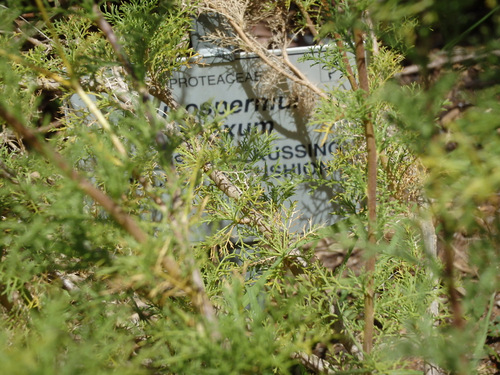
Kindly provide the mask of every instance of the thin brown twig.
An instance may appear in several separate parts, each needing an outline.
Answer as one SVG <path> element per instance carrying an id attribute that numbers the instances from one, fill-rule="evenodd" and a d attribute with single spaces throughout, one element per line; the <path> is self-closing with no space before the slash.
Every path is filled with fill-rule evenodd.
<path id="1" fill-rule="evenodd" d="M 39 40 L 35 38 L 31 37 L 24 32 L 20 27 L 16 27 L 15 31 L 20 34 L 29 42 L 35 46 L 43 46 L 46 50 L 47 51 L 51 49 L 51 46 L 42 42 Z"/>
<path id="2" fill-rule="evenodd" d="M 346 49 L 341 36 L 338 32 L 334 32 L 333 35 L 337 47 L 341 53 L 342 57 L 342 61 L 345 67 L 347 75 L 347 78 L 353 90 L 358 90 L 358 84 L 356 81 L 356 77 L 353 71 L 351 64 L 347 55 Z M 322 0 L 322 4 L 325 8 L 326 16 L 331 19 L 333 19 L 333 16 L 330 10 L 330 5 L 326 0 Z"/>
<path id="3" fill-rule="evenodd" d="M 493 50 L 486 53 L 477 53 L 473 51 L 466 50 L 458 49 L 450 54 L 431 55 L 431 61 L 424 67 L 417 65 L 410 65 L 403 68 L 400 72 L 395 74 L 395 78 L 400 78 L 405 76 L 418 74 L 422 72 L 422 70 L 436 70 L 442 68 L 443 66 L 463 63 L 468 62 L 477 62 L 489 57 L 495 56 L 500 57 L 500 50 Z"/>
<path id="4" fill-rule="evenodd" d="M 352 89 L 354 90 L 358 90 L 358 85 L 356 81 L 355 76 L 348 57 L 347 54 L 344 43 L 342 41 L 341 35 L 338 33 L 334 33 L 334 39 L 335 37 L 337 47 L 338 47 L 342 54 L 342 60 L 346 70 L 347 74 L 347 79 L 348 79 Z"/>
<path id="5" fill-rule="evenodd" d="M 106 37 L 108 41 L 117 55 L 126 72 L 131 76 L 133 84 L 140 95 L 143 103 L 149 102 L 149 95 L 153 96 L 169 106 L 171 109 L 178 110 L 180 106 L 173 97 L 171 91 L 165 87 L 160 87 L 155 82 L 151 82 L 147 87 L 139 80 L 134 70 L 132 65 L 124 52 L 112 27 L 105 19 L 98 6 L 94 3 L 93 10 L 96 16 L 96 24 Z M 154 121 L 155 117 L 148 108 L 146 110 L 146 116 L 151 125 Z"/>
<path id="6" fill-rule="evenodd" d="M 226 174 L 221 171 L 214 169 L 212 163 L 205 163 L 202 168 L 203 170 L 209 177 L 215 185 L 220 190 L 227 196 L 237 202 L 240 201 L 243 195 L 242 191 L 235 185 L 232 182 Z M 249 207 L 242 209 L 248 220 L 247 223 L 257 228 L 266 238 L 270 239 L 273 232 L 272 227 L 267 223 L 262 215 L 256 210 Z M 191 152 L 195 152 L 191 144 L 185 144 Z M 243 224 L 245 221 L 242 221 Z"/>
<path id="7" fill-rule="evenodd" d="M 8 52 L 0 48 L 0 56 L 4 56 L 14 63 L 16 63 L 29 68 L 36 72 L 37 72 L 61 85 L 66 88 L 74 89 L 91 112 L 96 118 L 105 131 L 109 134 L 113 144 L 119 153 L 124 157 L 126 156 L 126 152 L 125 148 L 117 136 L 113 132 L 111 126 L 102 113 L 97 107 L 94 102 L 90 99 L 81 86 L 79 81 L 76 79 L 67 80 L 60 75 L 52 72 L 46 69 L 33 64 L 20 56 Z M 50 83 L 54 86 L 56 84 Z"/>
<path id="8" fill-rule="evenodd" d="M 131 63 L 124 52 L 112 27 L 105 19 L 97 4 L 94 4 L 92 8 L 96 16 L 95 20 L 96 24 L 106 37 L 118 57 L 119 61 L 127 72 L 131 77 L 136 90 L 140 95 L 143 102 L 146 103 L 149 99 L 149 93 L 144 84 L 139 79 Z M 153 122 L 154 116 L 148 111 L 146 114 L 151 124 Z"/>
<path id="9" fill-rule="evenodd" d="M 128 73 L 133 77 L 134 81 L 139 81 L 136 75 L 132 65 L 126 56 L 118 40 L 118 39 L 111 26 L 105 19 L 97 4 L 94 4 L 92 8 L 95 15 L 96 16 L 95 21 L 96 24 L 106 37 L 108 41 L 111 45 L 122 65 Z"/>
<path id="10" fill-rule="evenodd" d="M 459 293 L 455 285 L 455 269 L 454 262 L 455 254 L 451 244 L 452 236 L 445 232 L 444 257 L 444 271 L 443 278 L 446 284 L 452 312 L 453 320 L 452 322 L 453 326 L 460 330 L 464 328 L 465 322 L 463 315 L 463 309 Z"/>
<path id="11" fill-rule="evenodd" d="M 444 268 L 442 277 L 447 289 L 452 316 L 452 326 L 458 331 L 463 331 L 466 326 L 466 322 L 463 311 L 463 306 L 458 289 L 457 290 L 455 279 L 455 251 L 452 245 L 454 231 L 450 226 L 449 220 L 443 219 L 441 222 L 443 228 L 444 244 Z M 454 375 L 465 375 L 469 373 L 466 371 L 468 359 L 466 357 L 464 353 L 463 353 L 458 356 L 460 363 Z"/>
<path id="12" fill-rule="evenodd" d="M 315 39 L 317 40 L 318 44 L 324 44 L 322 40 L 319 38 L 319 34 L 309 14 L 303 5 L 300 1 L 294 1 L 294 2 L 299 9 L 306 22 L 306 25 L 309 30 Z"/>
<path id="13" fill-rule="evenodd" d="M 288 48 L 284 47 L 281 52 L 282 52 L 283 60 L 285 64 L 299 79 L 304 81 L 304 82 L 308 81 L 307 77 L 294 65 L 291 62 L 288 55 L 287 49 Z"/>

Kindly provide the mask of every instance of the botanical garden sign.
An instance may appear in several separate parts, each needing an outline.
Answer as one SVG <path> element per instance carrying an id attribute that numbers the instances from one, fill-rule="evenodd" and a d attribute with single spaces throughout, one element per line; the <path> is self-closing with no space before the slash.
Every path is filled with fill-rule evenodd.
<path id="1" fill-rule="evenodd" d="M 286 92 L 286 87 L 275 91 L 279 94 L 264 94 L 258 84 L 265 72 L 263 64 L 257 56 L 245 53 L 236 54 L 226 53 L 220 54 L 213 50 L 202 51 L 203 57 L 199 64 L 193 64 L 172 75 L 169 85 L 175 99 L 188 111 L 193 113 L 197 111 L 210 115 L 229 113 L 223 126 L 228 133 L 236 141 L 240 140 L 247 132 L 253 129 L 263 132 L 272 132 L 276 138 L 272 147 L 272 152 L 258 163 L 263 174 L 280 174 L 282 178 L 289 178 L 293 175 L 303 176 L 316 173 L 324 173 L 325 162 L 335 151 L 336 145 L 332 142 L 321 143 L 321 134 L 314 131 L 313 127 L 307 125 L 307 115 L 290 97 L 278 92 Z M 302 226 L 310 220 L 317 224 L 331 224 L 336 218 L 331 215 L 332 209 L 330 188 L 320 187 L 311 193 L 308 183 L 302 183 L 291 200 L 297 200 L 297 210 L 300 216 L 298 222 Z M 310 61 L 301 59 L 305 54 L 311 51 L 311 47 L 298 47 L 286 50 L 290 61 L 313 82 L 320 86 L 333 83 L 337 85 L 342 81 L 341 73 L 334 71 L 329 71 Z M 169 108 L 163 107 L 159 112 L 166 112 Z"/>

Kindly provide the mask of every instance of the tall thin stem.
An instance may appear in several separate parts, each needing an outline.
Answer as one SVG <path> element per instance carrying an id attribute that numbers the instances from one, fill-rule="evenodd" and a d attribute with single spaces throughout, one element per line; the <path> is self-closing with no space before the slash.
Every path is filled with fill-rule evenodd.
<path id="1" fill-rule="evenodd" d="M 375 244 L 376 240 L 375 235 L 375 230 L 377 217 L 376 212 L 376 194 L 377 172 L 377 159 L 375 135 L 371 114 L 367 112 L 363 119 L 367 152 L 367 195 L 368 217 L 368 238 L 370 244 Z M 374 324 L 374 280 L 373 275 L 375 270 L 376 254 L 369 254 L 366 264 L 367 281 L 364 301 L 366 306 L 364 308 L 365 320 L 363 349 L 367 355 L 371 352 L 373 344 Z M 363 32 L 359 29 L 354 29 L 354 36 L 356 49 L 355 53 L 359 80 L 359 86 L 364 92 L 366 98 L 369 93 L 369 86 L 364 43 L 364 37 Z"/>

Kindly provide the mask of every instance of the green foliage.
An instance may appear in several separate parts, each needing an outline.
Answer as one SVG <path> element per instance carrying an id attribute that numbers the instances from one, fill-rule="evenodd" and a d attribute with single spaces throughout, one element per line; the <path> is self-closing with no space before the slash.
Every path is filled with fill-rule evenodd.
<path id="1" fill-rule="evenodd" d="M 401 132 L 394 125 L 391 118 L 392 109 L 385 100 L 380 100 L 379 90 L 385 90 L 384 84 L 397 72 L 402 57 L 384 48 L 374 57 L 370 67 L 370 82 L 373 93 L 370 102 L 364 101 L 362 90 L 348 91 L 342 86 L 330 88 L 330 95 L 336 98 L 336 101 L 325 100 L 317 109 L 312 123 L 321 125 L 317 131 L 325 134 L 323 140 L 332 139 L 338 146 L 334 157 L 329 163 L 329 174 L 327 184 L 336 192 L 333 199 L 337 204 L 338 210 L 337 214 L 343 217 L 364 212 L 364 204 L 366 197 L 366 149 L 362 122 L 369 114 L 377 126 L 377 147 L 380 160 L 378 174 L 379 193 L 378 204 L 382 219 L 403 212 L 407 212 L 407 202 L 419 199 L 421 185 L 416 158 L 411 154 L 408 144 L 412 144 L 415 136 L 409 131 Z M 331 47 L 310 56 L 313 61 L 330 69 L 338 69 L 347 75 L 346 63 L 337 49 Z M 402 202 L 406 207 L 399 206 Z"/>
<path id="2" fill-rule="evenodd" d="M 189 39 L 185 36 L 191 25 L 191 21 L 194 14 L 195 4 L 188 6 L 179 1 L 135 0 L 119 7 L 112 4 L 109 13 L 106 13 L 107 18 L 115 27 L 117 32 L 122 38 L 121 42 L 134 67 L 135 72 L 141 80 L 146 78 L 146 75 L 161 86 L 165 86 L 171 71 L 180 65 L 180 57 L 188 58 L 192 56 L 192 52 L 189 48 Z"/>
<path id="3" fill-rule="evenodd" d="M 141 87 L 161 89 L 168 98 L 166 84 L 171 72 L 193 61 L 187 37 L 199 5 L 176 1 L 102 2 L 99 9 L 110 24 L 125 55 L 121 56 L 109 42 L 110 36 L 98 28 L 92 2 L 59 2 L 62 7 L 33 7 L 10 1 L 0 11 L 0 110 L 2 114 L 0 148 L 0 338 L 2 371 L 11 374 L 106 374 L 305 374 L 321 371 L 303 359 L 324 346 L 324 364 L 337 373 L 419 374 L 424 360 L 455 374 L 479 373 L 485 355 L 499 358 L 485 342 L 498 336 L 498 289 L 500 154 L 497 56 L 480 56 L 482 90 L 464 90 L 463 71 L 439 75 L 432 81 L 402 86 L 393 81 L 405 53 L 422 53 L 415 45 L 424 32 L 412 26 L 427 27 L 443 9 L 437 2 L 346 2 L 325 8 L 322 1 L 301 1 L 324 38 L 342 39 L 348 59 L 338 47 L 329 46 L 306 56 L 313 63 L 341 72 L 347 78 L 359 78 L 355 67 L 352 28 L 357 26 L 387 42 L 377 50 L 374 40 L 368 41 L 370 93 L 331 86 L 315 109 L 311 124 L 338 146 L 324 176 L 307 176 L 311 187 L 330 186 L 342 220 L 331 227 L 294 232 L 293 204 L 287 201 L 300 179 L 281 180 L 279 175 L 263 175 L 255 164 L 272 151 L 273 134 L 248 133 L 237 143 L 222 130 L 227 114 L 188 114 L 181 108 L 155 117 L 157 100 L 144 97 Z M 376 242 L 371 241 L 366 215 L 366 143 L 363 125 L 368 119 L 375 125 L 378 157 Z M 364 303 L 371 277 L 374 285 L 376 331 L 373 350 L 362 357 L 354 349 L 363 347 Z M 434 233 L 445 250 L 467 244 L 461 253 L 467 260 L 448 271 L 447 264 L 431 254 L 427 244 Z M 462 327 L 452 323 L 456 312 L 451 299 L 450 284 L 463 293 L 459 303 L 465 320 Z M 444 125 L 442 113 L 458 102 L 469 107 Z M 375 272 L 368 275 L 360 265 L 372 254 L 378 254 Z M 343 258 L 330 269 L 316 259 L 324 255 Z M 267 3 L 268 8 L 293 9 L 293 1 Z M 422 227 L 430 212 L 437 223 L 428 234 Z M 22 138 L 13 128 L 15 121 L 35 136 Z M 35 11 L 34 19 L 13 27 L 27 11 Z M 87 183 L 106 196 L 111 208 L 89 190 Z M 126 75 L 124 56 L 132 65 L 134 74 Z M 96 109 L 85 104 L 86 93 L 91 96 Z M 453 12 L 466 8 L 466 2 L 454 5 Z M 305 27 L 305 14 L 293 26 Z M 138 224 L 136 229 L 126 226 L 127 218 Z M 321 249 L 326 238 L 334 244 Z"/>

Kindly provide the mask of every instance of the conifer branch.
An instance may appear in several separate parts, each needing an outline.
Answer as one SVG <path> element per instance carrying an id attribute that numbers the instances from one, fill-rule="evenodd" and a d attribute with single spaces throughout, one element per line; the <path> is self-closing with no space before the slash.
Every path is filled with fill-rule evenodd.
<path id="1" fill-rule="evenodd" d="M 78 187 L 86 194 L 103 207 L 114 219 L 117 223 L 121 226 L 140 243 L 145 243 L 148 238 L 146 234 L 137 224 L 131 216 L 124 212 L 120 206 L 111 198 L 93 185 L 76 171 L 70 167 L 61 155 L 55 151 L 51 149 L 37 138 L 37 136 L 0 103 L 0 115 L 6 122 L 28 144 L 39 153 L 55 164 L 68 178 L 77 183 Z"/>
<path id="2" fill-rule="evenodd" d="M 97 5 L 93 5 L 93 10 L 96 15 L 96 21 L 97 25 L 105 35 L 115 52 L 118 56 L 126 71 L 131 77 L 136 86 L 140 86 L 136 75 L 128 59 L 124 53 L 110 24 L 104 18 Z M 203 170 L 223 193 L 234 200 L 238 201 L 241 197 L 242 193 L 237 186 L 233 184 L 230 180 L 224 173 L 213 168 L 212 163 L 207 163 L 203 166 Z M 156 86 L 150 86 L 149 93 L 163 101 L 172 108 L 177 109 L 181 107 L 171 95 L 170 91 L 166 88 L 161 89 Z M 249 215 L 250 223 L 258 228 L 263 234 L 268 234 L 272 232 L 270 227 L 266 224 L 262 216 L 254 210 L 250 210 L 246 213 Z M 196 152 L 190 142 L 183 143 L 192 152 Z"/>
<path id="3" fill-rule="evenodd" d="M 48 78 L 52 79 L 56 83 L 50 83 L 50 88 L 52 89 L 59 88 L 59 84 L 68 89 L 74 89 L 88 108 L 91 113 L 95 116 L 98 122 L 108 134 L 109 134 L 113 144 L 122 157 L 127 155 L 125 148 L 120 140 L 113 132 L 111 126 L 100 110 L 97 107 L 85 92 L 81 86 L 78 80 L 74 79 L 69 80 L 56 73 L 51 72 L 51 71 L 38 66 L 27 61 L 21 57 L 10 53 L 0 48 L 0 56 L 4 56 L 13 62 L 26 67 Z M 47 84 L 46 80 L 39 80 L 43 85 Z"/>
<path id="4" fill-rule="evenodd" d="M 214 328 L 213 337 L 218 338 L 217 322 L 212 304 L 206 294 L 204 284 L 198 269 L 193 264 L 193 270 L 190 278 L 194 288 L 187 291 L 199 309 Z M 237 202 L 241 200 L 243 193 L 230 179 L 225 173 L 214 168 L 211 162 L 203 164 L 202 169 L 208 176 L 219 190 L 223 192 L 226 196 Z M 94 11 L 98 16 L 98 26 L 105 35 L 124 66 L 125 70 L 131 76 L 137 90 L 140 84 L 119 44 L 112 28 L 104 19 L 99 9 L 94 6 Z M 267 58 L 261 50 L 262 55 L 257 54 L 273 68 L 297 83 L 309 86 L 323 98 L 327 98 L 326 94 L 308 81 L 307 77 L 291 63 L 285 49 L 283 49 L 283 61 L 294 74 L 289 73 Z M 260 212 L 250 207 L 245 207 L 241 210 L 246 216 L 242 219 L 241 223 L 257 228 L 265 238 L 272 241 L 276 230 L 264 217 Z M 149 91 L 152 95 L 160 99 L 171 108 L 177 109 L 182 108 L 172 96 L 169 88 L 159 88 L 155 86 L 150 86 Z M 302 258 L 300 249 L 294 248 L 288 253 L 293 264 L 287 266 L 296 274 L 303 272 L 298 269 L 307 267 L 307 262 Z M 182 144 L 190 152 L 195 154 L 199 151 L 192 142 L 186 141 Z M 325 362 L 318 358 L 319 362 L 309 358 L 309 367 L 314 366 L 322 369 Z M 179 135 L 177 128 L 172 126 L 165 130 L 172 135 Z M 345 338 L 349 348 L 357 348 L 349 339 Z M 241 37 L 246 38 L 246 34 L 237 25 L 233 24 L 241 32 Z M 298 263 L 302 267 L 297 267 L 294 263 Z M 306 361 L 305 357 L 301 357 L 301 361 Z M 247 42 L 252 43 L 248 38 Z"/>
<path id="5" fill-rule="evenodd" d="M 68 59 L 67 58 L 57 32 L 56 32 L 48 14 L 45 5 L 42 0 L 35 0 L 37 6 L 47 27 L 52 35 L 52 42 L 53 42 L 61 60 L 64 66 L 67 70 L 68 75 L 71 77 L 73 74 L 73 68 Z"/>
<path id="6" fill-rule="evenodd" d="M 132 65 L 120 45 L 112 27 L 104 18 L 98 6 L 94 3 L 93 10 L 96 16 L 96 23 L 108 40 L 119 59 L 125 70 L 130 76 L 135 89 L 139 92 L 143 103 L 147 103 L 150 99 L 148 94 L 152 94 L 156 97 L 160 97 L 163 102 L 171 107 L 176 109 L 180 107 L 173 98 L 168 88 L 160 89 L 156 86 L 152 86 L 152 90 L 147 90 L 143 82 L 140 81 L 135 72 Z M 205 286 L 200 271 L 196 266 L 193 258 L 189 258 L 189 262 L 192 269 L 190 280 L 191 287 L 187 289 L 188 294 L 203 316 L 206 318 L 212 329 L 212 338 L 216 340 L 220 338 L 220 334 L 217 326 L 218 324 L 213 306 L 206 292 Z M 154 122 L 154 117 L 150 110 L 146 108 L 146 116 L 150 124 Z M 169 132 L 177 133 L 177 129 L 173 127 L 169 127 Z M 181 244 L 184 238 L 178 238 Z"/>
<path id="7" fill-rule="evenodd" d="M 131 77 L 135 88 L 141 96 L 143 102 L 147 102 L 149 100 L 148 95 L 149 94 L 143 82 L 140 81 L 134 69 L 132 64 L 124 52 L 112 27 L 105 19 L 97 4 L 94 4 L 92 8 L 96 17 L 95 21 L 96 24 L 106 37 L 111 46 L 118 58 L 123 67 L 126 71 Z"/>
<path id="8" fill-rule="evenodd" d="M 14 63 L 21 65 L 30 69 L 42 75 L 55 81 L 66 88 L 71 88 L 72 86 L 70 81 L 58 74 L 54 73 L 49 70 L 31 63 L 25 59 L 20 56 L 10 53 L 4 49 L 0 48 L 0 56 L 4 56 Z"/>
<path id="9" fill-rule="evenodd" d="M 136 241 L 142 244 L 147 242 L 148 238 L 147 234 L 138 226 L 132 217 L 123 211 L 121 207 L 116 203 L 107 195 L 93 185 L 76 171 L 70 167 L 61 155 L 47 146 L 38 139 L 34 132 L 25 126 L 12 114 L 8 111 L 0 103 L 0 115 L 6 122 L 10 126 L 22 137 L 25 142 L 29 144 L 32 148 L 55 164 L 66 176 L 76 183 L 81 190 L 99 204 L 113 217 L 115 221 L 134 237 Z M 206 293 L 202 278 L 198 269 L 193 266 L 192 276 L 190 277 L 191 287 L 186 289 L 195 304 L 200 310 L 212 327 L 212 334 L 215 339 L 219 338 L 215 317 L 215 312 Z"/>
<path id="10" fill-rule="evenodd" d="M 127 57 L 118 41 L 118 39 L 111 26 L 105 19 L 97 4 L 94 4 L 92 8 L 95 15 L 95 22 L 99 29 L 103 32 L 122 65 L 125 69 L 128 74 L 131 75 L 134 81 L 137 82 L 138 78 L 134 70 L 132 65 Z"/>

